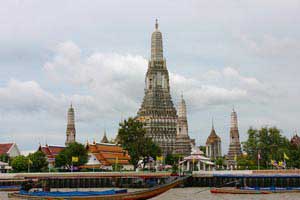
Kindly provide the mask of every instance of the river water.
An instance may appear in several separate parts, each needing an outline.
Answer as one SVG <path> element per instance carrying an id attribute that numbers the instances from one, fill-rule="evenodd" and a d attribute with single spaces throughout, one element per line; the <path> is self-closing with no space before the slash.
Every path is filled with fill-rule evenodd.
<path id="1" fill-rule="evenodd" d="M 207 200 L 296 200 L 300 199 L 300 193 L 280 194 L 255 195 L 241 195 L 219 194 L 211 194 L 208 188 L 200 188 L 193 187 L 189 188 L 178 188 L 172 189 L 161 195 L 151 199 L 154 200 L 202 200 L 200 199 Z M 3 200 L 8 200 L 7 193 L 3 192 L 0 192 L 0 199 Z M 104 190 L 103 188 L 100 190 Z M 133 191 L 131 190 L 129 189 L 129 191 Z"/>

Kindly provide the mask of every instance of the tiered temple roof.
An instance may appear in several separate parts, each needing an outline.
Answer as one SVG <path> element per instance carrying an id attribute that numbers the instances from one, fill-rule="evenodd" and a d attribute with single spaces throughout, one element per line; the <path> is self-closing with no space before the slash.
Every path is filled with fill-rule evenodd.
<path id="1" fill-rule="evenodd" d="M 106 166 L 110 166 L 116 163 L 123 165 L 128 165 L 130 160 L 130 157 L 127 151 L 126 151 L 120 146 L 114 144 L 102 143 L 94 143 L 92 144 L 87 144 L 87 147 L 86 147 L 89 153 L 93 154 L 100 164 Z"/>
<path id="2" fill-rule="evenodd" d="M 210 134 L 208 138 L 207 137 L 206 145 L 213 144 L 217 142 L 221 142 L 221 138 L 217 135 L 215 130 L 214 127 L 215 126 L 213 126 Z"/>
<path id="3" fill-rule="evenodd" d="M 221 156 L 222 155 L 221 150 L 221 139 L 216 133 L 214 126 L 214 124 L 212 124 L 212 129 L 210 134 L 208 138 L 207 137 L 206 146 L 206 156 L 211 157 L 209 158 L 214 159 Z"/>
<path id="4" fill-rule="evenodd" d="M 48 145 L 46 144 L 45 146 L 41 146 L 40 144 L 39 149 L 39 150 L 43 152 L 46 156 L 49 164 L 53 166 L 54 166 L 55 162 L 55 157 L 66 147 L 60 146 Z"/>

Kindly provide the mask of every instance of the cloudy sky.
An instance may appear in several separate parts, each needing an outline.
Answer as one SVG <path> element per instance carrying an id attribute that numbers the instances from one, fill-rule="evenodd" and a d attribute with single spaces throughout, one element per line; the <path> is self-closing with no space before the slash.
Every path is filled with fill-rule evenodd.
<path id="1" fill-rule="evenodd" d="M 221 137 L 223 150 L 226 154 L 229 138 L 230 113 L 233 105 L 238 112 L 241 140 L 245 139 L 247 130 L 250 126 L 259 127 L 266 125 L 279 127 L 288 138 L 299 128 L 300 109 L 299 105 L 300 93 L 300 4 L 299 0 L 270 0 L 182 1 L 178 0 L 166 1 L 155 0 L 149 1 L 116 1 L 54 0 L 50 1 L 26 0 L 9 0 L 1 2 L 0 15 L 0 142 L 16 141 L 22 150 L 32 150 L 37 148 L 39 143 L 65 144 L 66 113 L 71 100 L 75 108 L 76 116 L 77 139 L 82 142 L 101 139 L 105 128 L 110 138 L 115 137 L 120 120 L 136 114 L 143 98 L 144 78 L 150 53 L 150 37 L 153 30 L 155 18 L 158 18 L 164 41 L 164 54 L 170 74 L 173 101 L 177 105 L 182 90 L 187 103 L 190 136 L 196 139 L 198 145 L 204 144 L 211 128 L 211 119 L 214 118 L 216 131 Z"/>

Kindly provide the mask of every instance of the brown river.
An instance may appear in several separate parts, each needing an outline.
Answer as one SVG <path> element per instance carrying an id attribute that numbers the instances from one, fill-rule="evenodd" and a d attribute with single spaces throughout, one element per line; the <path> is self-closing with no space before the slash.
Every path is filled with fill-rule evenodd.
<path id="1" fill-rule="evenodd" d="M 300 193 L 282 194 L 278 194 L 256 195 L 240 195 L 218 194 L 212 194 L 205 188 L 198 188 L 195 187 L 191 188 L 178 188 L 172 189 L 163 194 L 152 199 L 153 200 L 202 200 L 200 199 L 207 200 L 296 200 L 300 199 Z M 0 192 L 0 199 L 3 200 L 8 200 L 7 193 L 3 192 Z M 131 190 L 129 189 L 129 191 L 133 191 Z M 198 192 L 201 191 L 203 192 Z"/>

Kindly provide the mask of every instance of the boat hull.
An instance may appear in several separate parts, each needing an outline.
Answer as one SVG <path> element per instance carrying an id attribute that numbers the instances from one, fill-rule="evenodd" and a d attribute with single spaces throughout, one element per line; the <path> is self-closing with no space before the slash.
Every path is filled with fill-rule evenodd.
<path id="1" fill-rule="evenodd" d="M 169 190 L 170 189 L 175 187 L 182 183 L 186 178 L 180 178 L 170 183 L 159 186 L 145 190 L 134 192 L 127 193 L 123 194 L 105 195 L 93 196 L 82 196 L 62 197 L 44 196 L 42 197 L 40 196 L 22 195 L 18 193 L 13 193 L 9 194 L 10 199 L 11 198 L 17 198 L 33 200 L 33 199 L 46 200 L 76 200 L 84 200 L 82 199 L 91 200 L 143 200 L 151 198 L 159 195 Z"/>
<path id="2" fill-rule="evenodd" d="M 300 189 L 258 189 L 260 190 L 252 189 L 246 189 L 228 188 L 213 188 L 209 191 L 211 191 L 211 193 L 230 194 L 264 194 L 281 193 L 300 193 Z"/>

